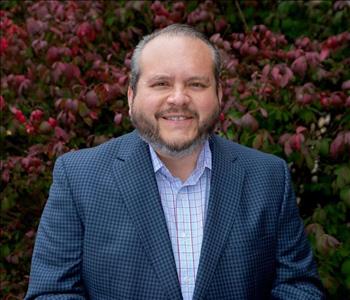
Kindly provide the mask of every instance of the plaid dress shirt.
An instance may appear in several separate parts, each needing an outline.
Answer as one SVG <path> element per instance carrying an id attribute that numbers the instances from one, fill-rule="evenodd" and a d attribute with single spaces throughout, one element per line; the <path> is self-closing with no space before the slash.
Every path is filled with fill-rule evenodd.
<path id="1" fill-rule="evenodd" d="M 209 196 L 212 161 L 211 153 L 208 141 L 207 140 L 199 156 L 196 167 L 188 179 L 184 183 L 178 178 L 173 176 L 158 157 L 154 150 L 149 146 L 155 174 L 158 187 L 170 237 L 175 260 L 182 293 L 184 300 L 188 300 L 192 299 L 195 285 L 195 280 L 199 262 L 203 236 L 203 232 Z"/>

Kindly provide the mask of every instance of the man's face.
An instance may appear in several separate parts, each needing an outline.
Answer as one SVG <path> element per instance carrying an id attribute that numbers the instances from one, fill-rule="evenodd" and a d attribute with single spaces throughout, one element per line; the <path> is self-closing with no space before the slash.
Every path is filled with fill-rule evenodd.
<path id="1" fill-rule="evenodd" d="M 193 150 L 199 146 L 212 130 L 214 126 L 219 113 L 219 108 L 222 95 L 221 88 L 216 89 L 216 84 L 213 69 L 213 54 L 209 47 L 203 42 L 197 39 L 186 37 L 177 37 L 159 36 L 147 44 L 141 53 L 139 61 L 140 73 L 136 94 L 129 88 L 128 92 L 129 112 L 134 125 L 145 139 L 157 149 L 171 155 L 186 153 L 189 149 Z"/>

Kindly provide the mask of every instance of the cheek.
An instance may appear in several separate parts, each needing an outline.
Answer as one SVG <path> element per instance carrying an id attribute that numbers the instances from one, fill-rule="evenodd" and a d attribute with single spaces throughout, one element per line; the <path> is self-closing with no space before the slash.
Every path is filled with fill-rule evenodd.
<path id="1" fill-rule="evenodd" d="M 159 110 L 162 102 L 157 98 L 149 94 L 145 93 L 138 95 L 134 100 L 134 104 L 138 109 L 143 111 L 145 113 L 149 114 L 153 114 Z"/>
<path id="2" fill-rule="evenodd" d="M 138 113 L 148 113 L 150 110 L 150 105 L 146 105 L 148 104 L 141 98 L 138 97 L 134 99 L 133 104 L 133 110 L 137 112 Z"/>
<path id="3" fill-rule="evenodd" d="M 215 98 L 215 101 L 211 100 L 206 102 L 204 101 L 198 105 L 197 106 L 197 111 L 203 119 L 211 115 L 219 108 L 219 104 L 217 100 Z"/>

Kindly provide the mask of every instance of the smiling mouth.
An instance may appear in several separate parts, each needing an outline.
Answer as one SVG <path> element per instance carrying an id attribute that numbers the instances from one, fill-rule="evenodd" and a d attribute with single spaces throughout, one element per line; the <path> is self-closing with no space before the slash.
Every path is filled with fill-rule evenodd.
<path id="1" fill-rule="evenodd" d="M 186 116 L 162 116 L 163 119 L 173 121 L 182 121 L 191 119 L 194 117 Z"/>

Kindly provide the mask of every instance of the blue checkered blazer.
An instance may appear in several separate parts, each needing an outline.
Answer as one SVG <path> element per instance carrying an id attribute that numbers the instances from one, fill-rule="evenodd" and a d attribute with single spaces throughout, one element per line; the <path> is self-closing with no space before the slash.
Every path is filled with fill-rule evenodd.
<path id="1" fill-rule="evenodd" d="M 59 158 L 56 162 L 50 194 L 40 222 L 32 262 L 29 288 L 25 299 L 163 299 L 182 299 L 181 292 L 166 223 L 155 178 L 148 147 L 135 131 L 97 147 L 68 153 Z M 214 136 L 209 139 L 213 157 L 212 180 L 208 210 L 201 254 L 194 295 L 194 299 L 323 299 L 322 291 L 310 248 L 305 236 L 292 190 L 288 169 L 283 160 Z"/>

